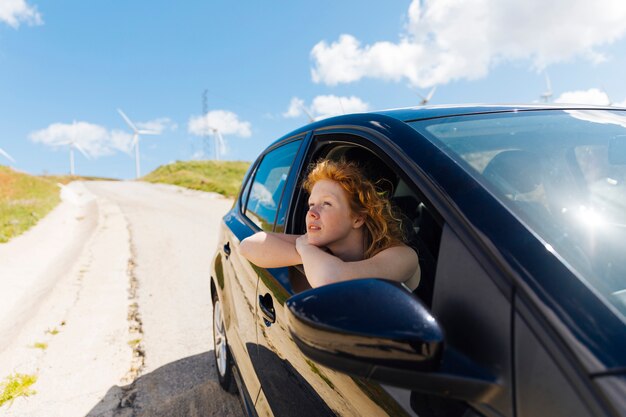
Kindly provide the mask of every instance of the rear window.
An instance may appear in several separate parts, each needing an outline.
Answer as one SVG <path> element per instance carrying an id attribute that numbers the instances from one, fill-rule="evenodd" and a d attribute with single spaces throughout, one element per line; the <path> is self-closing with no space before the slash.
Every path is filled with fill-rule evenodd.
<path id="1" fill-rule="evenodd" d="M 452 117 L 413 122 L 412 126 L 439 146 L 469 172 L 547 243 L 548 249 L 558 252 L 568 263 L 581 272 L 588 284 L 598 291 L 607 302 L 618 309 L 626 321 L 626 112 L 602 110 L 555 110 Z"/>

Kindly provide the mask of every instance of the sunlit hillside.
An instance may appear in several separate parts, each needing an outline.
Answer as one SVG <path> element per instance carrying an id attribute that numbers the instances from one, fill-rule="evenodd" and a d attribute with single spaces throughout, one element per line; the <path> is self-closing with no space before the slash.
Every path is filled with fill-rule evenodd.
<path id="1" fill-rule="evenodd" d="M 0 243 L 4 243 L 23 232 L 35 224 L 56 206 L 60 202 L 59 187 L 54 180 L 39 177 L 17 172 L 5 166 L 0 166 Z"/>
<path id="2" fill-rule="evenodd" d="M 241 185 L 242 180 L 250 164 L 248 162 L 236 161 L 188 161 L 184 162 L 178 161 L 177 162 L 161 166 L 152 172 L 143 177 L 142 180 L 155 183 L 160 183 L 171 184 L 193 189 L 204 191 L 216 192 L 228 197 L 234 197 L 237 193 Z"/>
<path id="3" fill-rule="evenodd" d="M 61 175 L 35 176 L 15 171 L 8 167 L 0 165 L 0 243 L 5 243 L 12 238 L 19 235 L 34 225 L 54 208 L 60 201 L 60 188 L 58 184 L 67 184 L 73 181 L 98 180 L 106 178 Z"/>

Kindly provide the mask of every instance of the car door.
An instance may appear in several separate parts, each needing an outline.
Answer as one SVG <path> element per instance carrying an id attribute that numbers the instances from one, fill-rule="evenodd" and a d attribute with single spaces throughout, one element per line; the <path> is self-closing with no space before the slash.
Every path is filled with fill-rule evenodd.
<path id="1" fill-rule="evenodd" d="M 292 295 L 310 288 L 301 266 L 259 270 L 257 324 L 261 390 L 255 407 L 261 415 L 287 416 L 291 415 L 306 416 L 342 415 L 367 416 L 387 415 L 404 416 L 412 415 L 400 405 L 394 395 L 404 396 L 407 407 L 410 411 L 409 394 L 388 391 L 380 385 L 361 378 L 356 378 L 320 365 L 306 357 L 295 344 L 288 329 L 285 301 Z M 278 218 L 276 229 L 294 233 L 298 232 L 289 223 L 294 216 L 302 216 L 302 195 L 296 187 L 290 195 L 285 194 L 283 204 L 290 203 L 289 214 Z M 294 187 L 299 186 L 310 163 L 323 156 L 320 152 L 311 150 L 300 165 L 300 169 L 292 183 Z M 342 141 L 333 140 L 333 147 L 354 146 L 349 140 L 362 142 L 364 138 L 347 135 L 341 135 Z M 309 149 L 317 148 L 320 138 L 316 137 Z"/>
<path id="2" fill-rule="evenodd" d="M 259 300 L 274 301 L 275 321 L 270 323 L 259 313 L 259 351 L 268 358 L 264 363 L 267 370 L 260 397 L 265 401 L 267 414 L 282 415 L 299 414 L 310 408 L 316 415 L 330 413 L 345 415 L 494 416 L 513 416 L 512 349 L 511 345 L 512 317 L 511 287 L 491 265 L 449 212 L 441 209 L 445 204 L 445 195 L 435 204 L 423 196 L 434 194 L 431 186 L 413 172 L 411 165 L 399 166 L 394 162 L 404 159 L 391 149 L 383 150 L 380 139 L 360 133 L 352 133 L 343 128 L 335 133 L 331 131 L 316 137 L 304 165 L 321 157 L 353 156 L 369 167 L 372 175 L 398 175 L 399 179 L 394 179 L 392 202 L 401 207 L 414 234 L 412 242 L 418 251 L 422 268 L 422 283 L 416 292 L 432 310 L 446 332 L 446 344 L 460 357 L 497 381 L 498 388 L 487 398 L 477 398 L 459 401 L 428 393 L 395 388 L 378 384 L 335 371 L 314 362 L 302 355 L 289 334 L 285 320 L 284 301 L 306 278 L 299 267 L 284 268 L 278 273 L 262 275 L 258 287 Z M 306 210 L 293 198 L 291 207 L 296 218 L 303 217 Z M 285 230 L 296 232 L 289 224 Z M 386 308 L 383 304 L 371 308 Z"/>
<path id="3" fill-rule="evenodd" d="M 301 138 L 269 148 L 252 166 L 251 171 L 238 200 L 232 210 L 224 217 L 225 231 L 221 243 L 226 254 L 225 259 L 219 263 L 224 275 L 223 283 L 217 283 L 224 286 L 224 319 L 230 348 L 247 392 L 243 393 L 252 404 L 256 398 L 260 388 L 257 370 L 258 360 L 256 314 L 257 301 L 256 294 L 259 269 L 242 257 L 239 251 L 239 242 L 259 230 L 272 231 L 287 176 L 301 144 Z"/>

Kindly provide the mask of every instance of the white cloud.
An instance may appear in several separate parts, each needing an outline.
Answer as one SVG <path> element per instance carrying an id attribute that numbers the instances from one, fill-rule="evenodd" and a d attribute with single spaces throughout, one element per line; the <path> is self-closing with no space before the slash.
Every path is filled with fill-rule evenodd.
<path id="1" fill-rule="evenodd" d="M 201 149 L 199 150 L 197 150 L 192 154 L 191 159 L 194 160 L 199 160 L 206 159 L 206 156 L 203 150 Z"/>
<path id="2" fill-rule="evenodd" d="M 152 131 L 160 135 L 163 131 L 168 130 L 175 131 L 179 126 L 169 118 L 165 117 L 163 118 L 159 118 L 145 122 L 140 122 L 136 123 L 137 128 L 141 130 L 147 130 Z"/>
<path id="3" fill-rule="evenodd" d="M 133 144 L 132 141 L 133 137 L 131 134 L 124 131 L 116 130 L 112 130 L 109 134 L 109 143 L 111 148 L 117 150 L 130 154 L 133 148 Z"/>
<path id="4" fill-rule="evenodd" d="M 24 0 L 0 0 L 0 21 L 5 23 L 14 28 L 18 28 L 21 23 L 23 22 L 30 25 L 39 25 L 43 24 L 42 18 L 36 7 L 28 5 Z"/>
<path id="5" fill-rule="evenodd" d="M 562 93 L 559 97 L 554 100 L 555 103 L 582 104 L 597 105 L 609 105 L 610 99 L 606 93 L 596 88 L 592 88 L 587 90 L 583 90 L 571 91 Z"/>
<path id="6" fill-rule="evenodd" d="M 293 118 L 298 117 L 303 114 L 304 101 L 301 99 L 297 97 L 293 97 L 291 100 L 288 110 L 284 113 L 283 112 L 283 117 L 288 118 Z"/>
<path id="7" fill-rule="evenodd" d="M 363 112 L 367 111 L 369 107 L 368 103 L 364 102 L 359 98 L 354 96 L 346 97 L 341 97 L 333 95 L 321 95 L 314 98 L 311 105 L 311 112 L 317 120 L 337 115 Z"/>
<path id="8" fill-rule="evenodd" d="M 132 148 L 132 135 L 128 133 L 117 130 L 109 131 L 104 127 L 86 122 L 78 122 L 70 124 L 58 123 L 51 124 L 46 128 L 31 133 L 29 137 L 33 142 L 56 148 L 68 146 L 73 141 L 91 157 L 97 157 L 111 154 L 118 150 L 129 153 Z"/>
<path id="9" fill-rule="evenodd" d="M 369 108 L 369 104 L 363 101 L 359 98 L 355 96 L 345 97 L 347 96 L 323 95 L 319 95 L 314 98 L 310 106 L 306 106 L 303 100 L 297 97 L 292 98 L 289 108 L 283 115 L 285 117 L 297 117 L 306 113 L 307 117 L 319 120 L 333 116 L 352 113 L 366 112 Z"/>
<path id="10" fill-rule="evenodd" d="M 397 81 L 406 79 L 413 85 L 424 88 L 458 79 L 474 79 L 485 76 L 494 65 L 507 60 L 529 60 L 535 69 L 542 69 L 550 64 L 578 57 L 597 63 L 608 59 L 598 48 L 616 41 L 626 33 L 626 3 L 622 0 L 597 0 L 591 7 L 588 0 L 555 0 L 548 2 L 541 0 L 511 1 L 492 0 L 413 0 L 408 11 L 408 21 L 398 42 L 379 42 L 363 46 L 353 35 L 343 34 L 335 43 L 320 42 L 313 47 L 311 54 L 313 60 L 312 77 L 314 81 L 332 85 L 356 81 L 366 77 Z"/>
<path id="11" fill-rule="evenodd" d="M 211 134 L 213 129 L 217 129 L 223 135 L 236 135 L 242 137 L 251 137 L 251 126 L 249 122 L 244 121 L 240 121 L 238 115 L 232 112 L 223 110 L 213 110 L 202 116 L 193 116 L 189 119 L 188 126 L 189 133 L 199 136 L 203 136 Z"/>

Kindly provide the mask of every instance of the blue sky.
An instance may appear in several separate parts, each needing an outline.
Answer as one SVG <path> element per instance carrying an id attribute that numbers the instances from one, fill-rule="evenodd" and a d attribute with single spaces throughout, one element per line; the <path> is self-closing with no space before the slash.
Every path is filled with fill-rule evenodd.
<path id="1" fill-rule="evenodd" d="M 504 1 L 500 0 L 415 0 L 378 2 L 359 0 L 300 2 L 276 1 L 106 1 L 0 0 L 0 146 L 14 161 L 0 155 L 0 163 L 33 174 L 69 172 L 69 139 L 73 139 L 91 158 L 75 153 L 75 173 L 127 179 L 135 176 L 131 131 L 115 109 L 121 108 L 139 128 L 159 131 L 160 135 L 140 137 L 141 174 L 173 161 L 214 158 L 211 127 L 220 130 L 226 146 L 221 159 L 250 161 L 272 141 L 309 121 L 305 111 L 317 118 L 339 113 L 418 105 L 418 92 L 425 95 L 436 85 L 431 104 L 470 103 L 536 103 L 546 88 L 544 70 L 550 77 L 553 101 L 626 104 L 626 4 L 621 0 L 551 0 Z M 203 114 L 203 92 L 207 90 L 207 114 Z"/>

